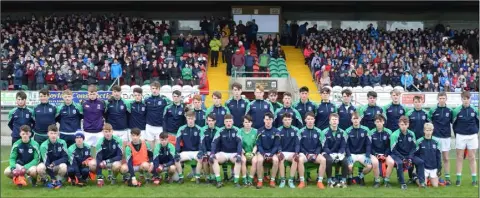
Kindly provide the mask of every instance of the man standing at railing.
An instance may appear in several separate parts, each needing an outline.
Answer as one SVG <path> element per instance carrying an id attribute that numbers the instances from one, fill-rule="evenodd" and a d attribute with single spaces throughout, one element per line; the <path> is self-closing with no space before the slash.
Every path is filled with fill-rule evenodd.
<path id="1" fill-rule="evenodd" d="M 122 77 L 122 66 L 118 61 L 117 59 L 114 59 L 114 63 L 111 66 L 111 75 L 110 73 L 112 80 L 113 80 L 117 78 Z"/>
<path id="2" fill-rule="evenodd" d="M 265 49 L 262 54 L 260 54 L 258 62 L 259 62 L 259 72 L 267 72 L 267 68 L 269 63 L 271 59 L 271 56 L 268 54 L 266 49 Z M 266 74 L 264 73 L 262 73 L 258 76 L 262 77 L 266 77 Z"/>
<path id="3" fill-rule="evenodd" d="M 245 57 L 241 52 L 238 48 L 233 56 L 232 55 L 231 62 L 233 66 L 233 70 L 235 71 L 234 75 L 238 75 L 240 74 L 237 73 L 242 72 L 242 67 L 244 67 L 245 63 Z M 241 76 L 241 74 L 239 75 Z"/>
<path id="4" fill-rule="evenodd" d="M 255 57 L 252 56 L 249 50 L 247 50 L 247 53 L 245 57 L 245 73 L 246 71 L 245 76 L 248 77 L 252 77 L 253 75 L 253 67 L 255 63 Z"/>

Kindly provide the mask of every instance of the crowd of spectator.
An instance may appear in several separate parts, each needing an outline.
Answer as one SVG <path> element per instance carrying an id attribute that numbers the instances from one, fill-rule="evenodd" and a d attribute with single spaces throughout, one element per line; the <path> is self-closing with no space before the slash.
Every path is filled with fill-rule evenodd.
<path id="1" fill-rule="evenodd" d="M 405 87 L 411 91 L 438 92 L 436 91 L 459 92 L 463 90 L 478 91 L 479 78 L 478 41 L 478 29 L 457 31 L 451 29 L 447 26 L 444 32 L 429 29 L 385 31 L 376 29 L 371 25 L 364 30 L 317 30 L 313 27 L 306 30 L 308 23 L 302 25 L 305 31 L 300 32 L 299 46 L 302 50 L 305 58 L 305 64 L 310 67 L 319 87 L 326 86 L 384 86 L 388 85 Z"/>

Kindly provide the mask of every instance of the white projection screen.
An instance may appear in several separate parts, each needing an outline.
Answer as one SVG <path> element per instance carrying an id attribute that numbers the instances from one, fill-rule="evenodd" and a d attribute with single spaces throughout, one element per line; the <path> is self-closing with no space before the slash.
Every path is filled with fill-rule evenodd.
<path id="1" fill-rule="evenodd" d="M 402 30 L 409 30 L 411 29 L 416 30 L 420 29 L 423 30 L 424 28 L 424 23 L 419 21 L 387 21 L 387 31 L 395 31 L 395 29 Z"/>
<path id="2" fill-rule="evenodd" d="M 347 29 L 351 28 L 353 31 L 354 29 L 363 30 L 361 29 L 365 30 L 367 29 L 369 24 L 372 24 L 375 29 L 377 29 L 378 25 L 377 21 L 341 21 L 341 29 Z"/>
<path id="3" fill-rule="evenodd" d="M 238 24 L 240 20 L 241 20 L 243 24 L 245 24 L 253 19 L 255 19 L 256 23 L 257 24 L 259 29 L 258 33 L 278 33 L 279 31 L 279 15 L 233 15 L 234 21 Z"/>
<path id="4" fill-rule="evenodd" d="M 178 29 L 181 30 L 201 30 L 200 24 L 200 20 L 179 20 L 178 23 Z"/>

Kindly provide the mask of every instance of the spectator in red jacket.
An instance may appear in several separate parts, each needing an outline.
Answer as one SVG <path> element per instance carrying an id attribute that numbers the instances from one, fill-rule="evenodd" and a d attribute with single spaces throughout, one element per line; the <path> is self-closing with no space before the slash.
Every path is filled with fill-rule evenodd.
<path id="1" fill-rule="evenodd" d="M 48 86 L 49 90 L 54 90 L 56 89 L 55 82 L 56 84 L 55 74 L 52 69 L 53 68 L 48 68 L 48 71 L 46 76 L 45 77 L 46 82 Z"/>
<path id="2" fill-rule="evenodd" d="M 205 72 L 205 68 L 202 68 L 202 71 L 198 72 L 199 81 L 199 85 L 198 87 L 200 91 L 200 94 L 202 98 L 202 109 L 206 109 L 205 103 L 205 99 L 209 94 L 209 84 L 207 76 Z"/>
<path id="3" fill-rule="evenodd" d="M 36 73 L 35 66 L 32 64 L 30 64 L 28 69 L 26 73 L 26 74 L 28 81 L 28 86 L 29 90 L 35 90 L 35 71 Z"/>
<path id="4" fill-rule="evenodd" d="M 233 66 L 233 69 L 237 72 L 241 72 L 241 71 L 245 64 L 245 56 L 242 54 L 240 49 L 237 49 L 235 54 L 232 57 L 231 62 Z"/>

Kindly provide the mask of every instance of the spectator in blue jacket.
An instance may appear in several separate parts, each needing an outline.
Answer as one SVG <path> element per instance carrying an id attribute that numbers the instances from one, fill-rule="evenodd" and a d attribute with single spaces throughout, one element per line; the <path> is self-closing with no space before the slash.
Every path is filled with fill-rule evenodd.
<path id="1" fill-rule="evenodd" d="M 43 67 L 36 67 L 38 68 L 36 72 L 35 71 L 36 88 L 38 90 L 42 89 L 45 85 L 45 73 L 43 69 Z"/>
<path id="2" fill-rule="evenodd" d="M 256 62 L 255 57 L 252 56 L 250 51 L 248 49 L 247 54 L 245 57 L 245 72 L 253 72 L 253 67 L 255 63 Z M 248 77 L 252 77 L 253 76 L 252 73 L 246 73 L 247 78 Z"/>
<path id="3" fill-rule="evenodd" d="M 22 81 L 24 73 L 21 67 L 17 65 L 15 65 L 14 68 L 14 75 L 13 73 L 14 81 L 13 79 L 14 83 L 13 83 L 14 85 L 14 89 L 17 90 L 21 90 L 22 88 Z"/>
<path id="4" fill-rule="evenodd" d="M 412 87 L 414 82 L 413 80 L 413 76 L 407 71 L 406 73 L 405 71 L 405 74 L 401 76 L 401 80 L 402 86 L 406 87 L 409 91 L 410 90 L 414 87 Z"/>
<path id="5" fill-rule="evenodd" d="M 371 86 L 371 79 L 370 81 L 371 75 L 370 77 L 369 71 L 365 71 L 365 72 L 360 78 L 360 85 L 364 87 L 365 86 Z"/>
<path id="6" fill-rule="evenodd" d="M 118 61 L 117 59 L 114 59 L 114 63 L 112 63 L 111 67 L 110 76 L 111 74 L 111 79 L 113 80 L 119 77 L 122 77 L 122 66 Z"/>

